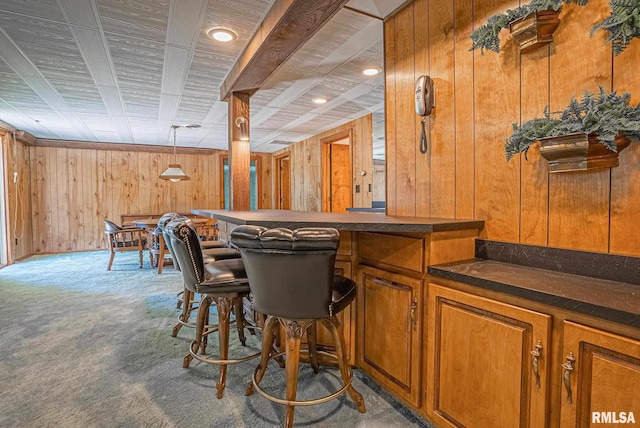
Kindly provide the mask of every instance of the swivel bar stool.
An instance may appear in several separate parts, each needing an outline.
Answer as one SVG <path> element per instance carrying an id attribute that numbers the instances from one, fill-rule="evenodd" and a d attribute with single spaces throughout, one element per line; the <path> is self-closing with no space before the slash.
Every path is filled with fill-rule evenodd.
<path id="1" fill-rule="evenodd" d="M 178 322 L 174 327 L 172 331 L 172 336 L 176 337 L 179 331 L 183 326 L 190 327 L 195 327 L 195 324 L 188 322 L 193 310 L 197 310 L 199 301 L 195 300 L 195 297 L 191 291 L 184 286 L 182 291 L 177 294 L 177 308 L 181 307 L 184 300 L 188 303 L 183 306 L 182 312 L 178 318 Z M 174 267 L 179 271 L 180 267 L 178 263 L 169 237 L 166 231 L 166 226 L 171 220 L 181 219 L 189 222 L 189 219 L 176 213 L 165 213 L 158 221 L 158 227 L 161 231 L 163 235 L 163 240 L 169 252 L 174 263 Z M 208 248 L 202 250 L 204 263 L 207 263 L 215 261 L 227 259 L 240 258 L 240 254 L 237 250 L 226 247 L 224 248 Z M 242 336 L 243 342 L 244 345 L 244 336 Z"/>
<path id="2" fill-rule="evenodd" d="M 194 358 L 202 362 L 220 364 L 220 376 L 217 385 L 217 397 L 222 398 L 226 382 L 227 365 L 247 361 L 260 355 L 259 353 L 235 359 L 229 359 L 229 334 L 232 308 L 236 308 L 235 322 L 242 342 L 244 345 L 244 315 L 242 309 L 242 299 L 249 295 L 250 291 L 242 260 L 238 258 L 221 260 L 205 264 L 196 229 L 186 219 L 177 219 L 166 224 L 165 229 L 178 264 L 183 276 L 185 288 L 192 293 L 200 293 L 201 297 L 198 312 L 195 337 L 190 346 L 189 354 L 184 358 L 183 367 L 187 368 Z M 218 332 L 219 344 L 219 358 L 210 358 L 206 356 L 206 336 L 216 331 Z M 218 310 L 218 325 L 208 326 L 209 308 L 214 300 Z"/>
<path id="3" fill-rule="evenodd" d="M 285 228 L 269 229 L 258 226 L 239 226 L 232 231 L 231 242 L 240 249 L 253 296 L 253 305 L 256 310 L 267 315 L 263 333 L 261 360 L 247 389 L 247 395 L 251 395 L 254 389 L 266 398 L 277 403 L 286 405 L 285 427 L 293 426 L 294 406 L 319 404 L 338 397 L 346 391 L 362 414 L 366 411 L 363 397 L 351 384 L 353 375 L 345 354 L 345 342 L 341 325 L 336 315 L 354 300 L 357 288 L 352 280 L 333 274 L 339 239 L 338 231 L 331 228 L 303 228 L 293 231 Z M 331 333 L 335 343 L 337 359 L 344 385 L 337 391 L 324 397 L 311 400 L 296 401 L 298 370 L 301 337 L 305 331 L 312 333 L 316 322 L 321 322 Z M 283 353 L 273 354 L 271 350 L 278 325 L 282 326 L 285 332 L 286 398 L 282 399 L 269 394 L 260 388 L 260 383 L 266 371 L 268 360 Z M 308 355 L 315 369 L 315 348 L 311 334 Z"/>

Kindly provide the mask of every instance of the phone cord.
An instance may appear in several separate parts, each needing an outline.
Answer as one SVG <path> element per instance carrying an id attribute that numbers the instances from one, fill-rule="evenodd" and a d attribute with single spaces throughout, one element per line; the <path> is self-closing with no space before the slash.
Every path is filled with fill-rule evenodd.
<path id="1" fill-rule="evenodd" d="M 427 144 L 427 140 L 425 126 L 425 122 L 427 118 L 426 116 L 422 118 L 421 122 L 421 126 L 420 147 L 420 151 L 422 154 L 426 154 L 428 150 Z"/>

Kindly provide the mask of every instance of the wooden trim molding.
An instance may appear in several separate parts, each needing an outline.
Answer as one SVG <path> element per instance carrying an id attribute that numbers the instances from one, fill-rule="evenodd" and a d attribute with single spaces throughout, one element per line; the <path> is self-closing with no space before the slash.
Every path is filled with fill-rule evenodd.
<path id="1" fill-rule="evenodd" d="M 142 152 L 167 153 L 173 153 L 173 146 L 162 146 L 135 144 L 105 143 L 99 142 L 76 141 L 70 140 L 42 139 L 37 139 L 31 145 L 39 147 L 54 147 L 80 149 L 108 150 L 113 151 Z M 176 154 L 210 155 L 220 150 L 213 149 L 182 147 L 176 147 Z"/>

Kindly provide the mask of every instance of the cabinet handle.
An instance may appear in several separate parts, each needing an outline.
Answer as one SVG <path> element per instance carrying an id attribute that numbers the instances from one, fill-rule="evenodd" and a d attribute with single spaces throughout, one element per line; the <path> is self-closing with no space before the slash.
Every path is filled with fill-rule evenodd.
<path id="1" fill-rule="evenodd" d="M 532 361 L 532 369 L 535 376 L 536 382 L 536 388 L 540 389 L 540 384 L 539 363 L 539 359 L 541 356 L 541 352 L 543 348 L 541 342 L 542 341 L 538 341 L 534 348 L 535 349 L 529 352 L 533 356 Z"/>
<path id="2" fill-rule="evenodd" d="M 416 325 L 416 314 L 415 314 L 417 306 L 417 298 L 414 298 L 413 302 L 411 303 L 410 310 L 410 316 L 413 330 L 416 330 L 417 326 Z"/>
<path id="3" fill-rule="evenodd" d="M 570 351 L 566 358 L 566 362 L 562 366 L 564 369 L 563 376 L 563 380 L 565 387 L 567 391 L 567 403 L 572 404 L 571 376 L 571 373 L 574 369 L 575 358 L 573 353 Z"/>

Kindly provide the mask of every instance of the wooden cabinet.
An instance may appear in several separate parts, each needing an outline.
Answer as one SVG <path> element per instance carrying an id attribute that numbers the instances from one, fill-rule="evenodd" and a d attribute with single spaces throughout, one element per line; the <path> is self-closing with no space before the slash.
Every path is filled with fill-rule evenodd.
<path id="1" fill-rule="evenodd" d="M 549 365 L 548 359 L 551 335 L 551 319 L 549 315 L 532 311 L 434 284 L 429 284 L 428 294 L 427 361 L 426 375 L 427 393 L 427 415 L 442 427 L 544 427 L 548 425 L 547 416 Z"/>
<path id="2" fill-rule="evenodd" d="M 422 304 L 421 300 L 422 280 L 369 267 L 360 266 L 358 270 L 357 324 L 359 329 L 358 334 L 358 366 L 387 389 L 414 406 L 418 407 L 420 403 L 420 367 L 422 331 Z"/>
<path id="3" fill-rule="evenodd" d="M 566 320 L 563 324 L 563 338 L 562 345 L 564 361 L 555 373 L 562 373 L 561 426 L 567 428 L 595 426 L 603 426 L 596 421 L 613 423 L 614 419 L 621 421 L 628 418 L 631 411 L 636 422 L 624 426 L 640 426 L 640 341 L 635 340 L 571 322 Z"/>

